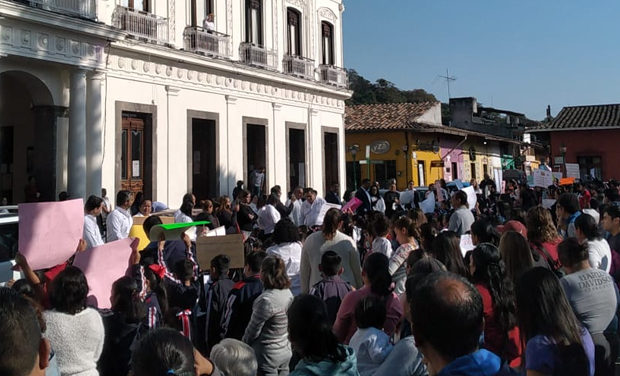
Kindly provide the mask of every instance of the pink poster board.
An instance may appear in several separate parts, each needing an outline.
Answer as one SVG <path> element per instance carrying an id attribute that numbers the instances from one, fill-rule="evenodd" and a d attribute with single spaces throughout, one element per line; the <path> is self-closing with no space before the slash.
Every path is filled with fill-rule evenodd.
<path id="1" fill-rule="evenodd" d="M 32 269 L 37 270 L 53 267 L 64 262 L 75 253 L 80 239 L 83 237 L 84 213 L 82 198 L 58 202 L 27 203 L 18 205 L 19 221 L 19 250 L 25 257 Z"/>
<path id="2" fill-rule="evenodd" d="M 129 266 L 129 262 L 132 251 L 131 245 L 133 240 L 128 238 L 104 244 L 76 254 L 73 265 L 82 270 L 86 276 L 89 287 L 88 304 L 100 308 L 110 308 L 111 305 L 110 300 L 111 290 L 113 282 L 125 275 Z"/>
<path id="3" fill-rule="evenodd" d="M 354 197 L 344 205 L 341 210 L 342 212 L 346 212 L 350 210 L 350 211 L 355 212 L 363 203 L 362 201 L 355 197 Z"/>

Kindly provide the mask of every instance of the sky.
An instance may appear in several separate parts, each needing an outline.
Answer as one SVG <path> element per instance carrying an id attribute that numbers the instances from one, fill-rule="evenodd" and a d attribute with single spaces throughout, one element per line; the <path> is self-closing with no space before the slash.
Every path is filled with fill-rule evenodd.
<path id="1" fill-rule="evenodd" d="M 472 0 L 344 0 L 345 9 L 343 17 L 344 47 L 344 67 L 353 69 L 372 82 L 379 78 L 385 78 L 401 89 L 425 89 L 446 103 L 448 98 L 446 80 L 438 76 L 446 76 L 446 68 L 455 79 L 450 87 L 452 97 L 475 97 L 486 106 L 524 113 L 531 119 L 541 120 L 545 117 L 547 104 L 551 106 L 552 115 L 556 115 L 563 106 L 597 104 L 620 103 L 620 0 Z"/>

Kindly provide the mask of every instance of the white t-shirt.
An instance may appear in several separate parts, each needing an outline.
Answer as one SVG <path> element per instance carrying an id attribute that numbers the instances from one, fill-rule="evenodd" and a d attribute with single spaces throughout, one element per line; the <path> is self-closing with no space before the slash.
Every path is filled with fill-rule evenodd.
<path id="1" fill-rule="evenodd" d="M 258 213 L 258 224 L 259 228 L 263 230 L 265 234 L 269 234 L 273 233 L 276 223 L 281 219 L 281 215 L 273 205 L 267 204 L 260 209 Z"/>
<path id="2" fill-rule="evenodd" d="M 290 290 L 295 297 L 301 293 L 300 268 L 302 248 L 301 243 L 297 242 L 292 243 L 284 243 L 270 247 L 265 251 L 269 255 L 274 255 L 281 258 L 284 262 L 286 266 L 286 271 L 288 276 L 291 281 L 291 285 Z"/>
<path id="3" fill-rule="evenodd" d="M 609 245 L 606 240 L 602 239 L 591 240 L 587 241 L 588 244 L 589 262 L 592 268 L 600 269 L 609 272 L 611 264 L 611 251 Z"/>
<path id="4" fill-rule="evenodd" d="M 382 364 L 392 350 L 393 346 L 390 342 L 389 336 L 383 331 L 373 327 L 363 329 L 358 328 L 354 335 L 350 339 L 349 345 L 355 352 L 357 359 L 357 365 L 360 376 L 373 375 L 376 368 Z"/>
<path id="5" fill-rule="evenodd" d="M 133 219 L 130 212 L 120 207 L 116 207 L 108 216 L 106 221 L 107 227 L 107 242 L 128 238 L 130 230 L 133 224 Z"/>
<path id="6" fill-rule="evenodd" d="M 104 244 L 99 227 L 97 223 L 96 217 L 89 214 L 85 214 L 84 220 L 83 237 L 87 245 L 88 249 L 99 246 Z"/>

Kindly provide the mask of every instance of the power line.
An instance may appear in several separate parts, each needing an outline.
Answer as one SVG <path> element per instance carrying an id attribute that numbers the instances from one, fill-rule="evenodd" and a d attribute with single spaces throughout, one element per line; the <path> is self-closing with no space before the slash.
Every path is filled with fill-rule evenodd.
<path id="1" fill-rule="evenodd" d="M 448 99 L 452 98 L 451 97 L 450 86 L 450 82 L 452 81 L 456 81 L 456 77 L 452 76 L 449 75 L 449 72 L 447 68 L 446 70 L 446 75 L 444 76 L 439 75 L 439 77 L 444 79 L 446 80 L 448 95 Z"/>

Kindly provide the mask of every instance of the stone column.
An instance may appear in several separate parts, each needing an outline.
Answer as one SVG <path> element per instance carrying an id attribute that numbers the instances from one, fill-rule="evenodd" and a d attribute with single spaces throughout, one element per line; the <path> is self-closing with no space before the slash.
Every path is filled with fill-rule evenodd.
<path id="1" fill-rule="evenodd" d="M 68 193 L 70 198 L 85 198 L 86 194 L 86 95 L 86 70 L 79 69 L 71 72 L 70 79 L 70 96 L 69 119 L 68 162 Z"/>
<path id="2" fill-rule="evenodd" d="M 102 130 L 103 126 L 102 121 L 102 110 L 105 105 L 102 101 L 102 83 L 104 79 L 104 74 L 100 72 L 95 72 L 87 79 L 87 100 L 86 104 L 87 108 L 86 117 L 87 122 L 86 133 L 86 175 L 87 179 L 86 184 L 86 189 L 87 195 L 101 195 L 102 177 Z"/>

